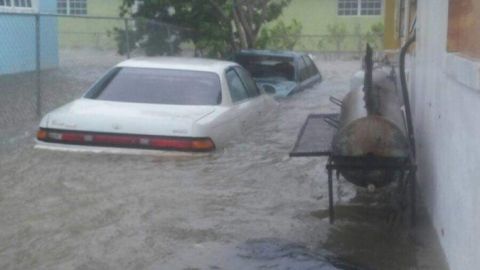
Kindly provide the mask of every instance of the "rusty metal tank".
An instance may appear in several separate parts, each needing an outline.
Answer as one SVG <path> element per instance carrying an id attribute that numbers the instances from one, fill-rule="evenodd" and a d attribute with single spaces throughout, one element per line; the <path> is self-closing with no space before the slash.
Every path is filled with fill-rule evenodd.
<path id="1" fill-rule="evenodd" d="M 392 76 L 383 68 L 376 68 L 371 71 L 371 82 L 365 80 L 365 84 L 350 91 L 342 101 L 342 108 L 337 132 L 332 141 L 332 159 L 337 161 L 347 158 L 359 158 L 365 161 L 372 160 L 376 162 L 406 159 L 409 155 L 409 145 L 402 108 L 403 104 L 399 91 Z M 401 177 L 399 172 L 384 170 L 350 169 L 344 169 L 339 172 L 349 181 L 360 186 L 367 186 L 382 187 Z M 365 164 L 370 165 L 374 166 L 376 164 Z"/>

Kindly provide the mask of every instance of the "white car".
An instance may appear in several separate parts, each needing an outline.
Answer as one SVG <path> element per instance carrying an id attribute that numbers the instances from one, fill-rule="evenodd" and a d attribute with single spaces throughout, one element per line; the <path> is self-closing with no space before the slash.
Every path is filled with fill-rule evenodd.
<path id="1" fill-rule="evenodd" d="M 40 123 L 37 135 L 37 148 L 75 149 L 79 150 L 115 152 L 107 149 L 119 149 L 168 150 L 188 152 L 209 152 L 221 147 L 228 141 L 253 124 L 275 104 L 272 98 L 259 89 L 248 73 L 236 63 L 224 61 L 194 58 L 157 57 L 159 58 L 142 58 L 127 60 L 114 67 L 88 90 L 84 96 L 45 115 Z"/>

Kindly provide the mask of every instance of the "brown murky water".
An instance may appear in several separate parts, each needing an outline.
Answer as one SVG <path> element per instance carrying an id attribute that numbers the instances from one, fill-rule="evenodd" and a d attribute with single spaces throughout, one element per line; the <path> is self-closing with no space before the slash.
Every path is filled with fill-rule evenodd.
<path id="1" fill-rule="evenodd" d="M 388 197 L 381 194 L 367 194 L 342 180 L 336 181 L 335 192 L 338 219 L 335 225 L 329 225 L 326 213 L 327 203 L 325 158 L 289 158 L 288 154 L 308 113 L 333 112 L 337 108 L 328 101 L 329 95 L 342 96 L 348 89 L 348 79 L 358 66 L 358 62 L 317 62 L 327 80 L 321 84 L 280 102 L 277 109 L 256 128 L 247 132 L 238 140 L 209 157 L 190 159 L 179 159 L 139 156 L 83 154 L 34 150 L 32 138 L 35 127 L 31 124 L 21 132 L 10 133 L 4 132 L 0 152 L 0 269 L 217 269 L 446 269 L 443 256 L 427 221 L 423 218 L 416 229 L 412 230 L 391 218 L 392 209 Z"/>

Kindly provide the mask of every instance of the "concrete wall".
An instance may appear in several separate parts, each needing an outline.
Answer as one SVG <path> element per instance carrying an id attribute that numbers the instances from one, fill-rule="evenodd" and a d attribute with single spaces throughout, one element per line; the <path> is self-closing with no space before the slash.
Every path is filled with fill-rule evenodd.
<path id="1" fill-rule="evenodd" d="M 480 268 L 480 249 L 477 245 L 480 241 L 480 84 L 480 62 L 453 54 L 447 52 L 448 0 L 423 0 L 418 2 L 417 41 L 416 50 L 412 59 L 412 98 L 417 145 L 419 172 L 419 182 L 424 199 L 451 269 L 456 270 L 474 270 Z"/>
<path id="2" fill-rule="evenodd" d="M 7 15 L 0 13 L 0 25 L 2 25 L 2 31 L 0 31 L 0 38 L 2 45 L 0 48 L 0 75 L 31 71 L 35 70 L 36 66 L 36 35 L 35 16 L 22 14 L 16 15 Z M 42 68 L 51 68 L 58 66 L 58 49 L 57 26 L 57 19 L 53 17 L 41 17 L 40 22 L 41 58 Z M 56 0 L 43 0 L 39 2 L 38 11 L 45 13 L 56 11 Z"/>

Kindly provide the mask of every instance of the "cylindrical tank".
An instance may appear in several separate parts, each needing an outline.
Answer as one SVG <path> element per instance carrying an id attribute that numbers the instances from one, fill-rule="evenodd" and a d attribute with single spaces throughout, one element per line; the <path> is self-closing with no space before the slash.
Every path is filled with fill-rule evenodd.
<path id="1" fill-rule="evenodd" d="M 342 101 L 342 108 L 337 132 L 332 140 L 332 156 L 334 160 L 346 157 L 373 157 L 377 160 L 384 158 L 406 158 L 409 154 L 409 146 L 403 117 L 402 102 L 394 82 L 386 71 L 380 68 L 373 71 L 372 86 L 369 90 L 364 90 L 363 85 L 351 90 Z M 351 169 L 339 171 L 348 181 L 360 186 L 367 186 L 371 184 L 377 187 L 382 187 L 395 180 L 399 177 L 399 173 L 382 170 L 363 170 Z"/>

